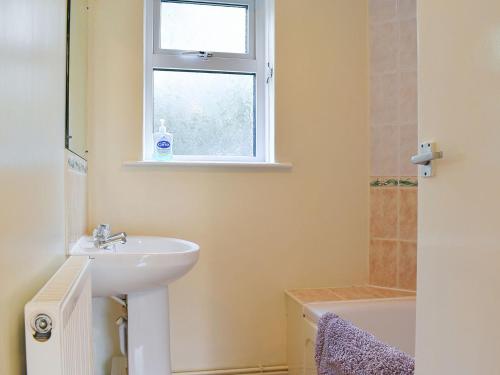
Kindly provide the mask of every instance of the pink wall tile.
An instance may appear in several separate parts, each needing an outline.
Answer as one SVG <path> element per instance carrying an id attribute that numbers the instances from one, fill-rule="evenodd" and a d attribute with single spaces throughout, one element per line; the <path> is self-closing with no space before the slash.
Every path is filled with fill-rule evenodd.
<path id="1" fill-rule="evenodd" d="M 398 14 L 398 7 L 397 0 L 369 0 L 369 7 L 370 21 L 373 23 L 377 23 L 384 22 L 395 19 Z"/>
<path id="2" fill-rule="evenodd" d="M 417 113 L 417 72 L 402 72 L 400 75 L 399 96 L 400 110 L 399 108 L 400 116 L 400 120 L 402 124 L 409 123 L 416 123 L 418 118 Z"/>
<path id="3" fill-rule="evenodd" d="M 385 239 L 397 239 L 398 207 L 398 188 L 371 188 L 371 198 L 370 233 L 372 238 Z"/>
<path id="4" fill-rule="evenodd" d="M 399 88 L 399 82 L 400 76 L 396 73 L 389 73 L 391 74 L 376 75 L 371 77 L 371 122 L 372 126 L 397 124 L 399 107 L 399 97 L 400 93 Z"/>
<path id="5" fill-rule="evenodd" d="M 371 127 L 371 176 L 397 176 L 399 172 L 399 146 L 400 130 L 398 126 L 387 126 L 383 127 Z"/>
<path id="6" fill-rule="evenodd" d="M 414 19 L 406 20 L 400 22 L 399 33 L 399 62 L 401 70 L 417 70 L 417 27 L 415 18 Z"/>
<path id="7" fill-rule="evenodd" d="M 418 127 L 416 123 L 415 124 L 400 126 L 400 137 L 399 172 L 399 176 L 416 176 L 418 171 L 416 166 L 411 163 L 411 157 L 417 153 L 418 147 Z"/>
<path id="8" fill-rule="evenodd" d="M 399 245 L 398 280 L 398 287 L 402 289 L 416 290 L 417 257 L 417 246 L 415 242 L 400 242 Z"/>
<path id="9" fill-rule="evenodd" d="M 398 0 L 398 18 L 401 19 L 415 18 L 416 16 L 416 0 Z"/>
<path id="10" fill-rule="evenodd" d="M 371 240 L 370 245 L 370 284 L 373 285 L 389 287 L 397 287 L 397 251 L 398 245 L 397 241 L 387 240 Z"/>
<path id="11" fill-rule="evenodd" d="M 404 240 L 417 241 L 417 208 L 418 207 L 417 200 L 417 188 L 400 188 L 399 195 L 399 239 Z"/>
<path id="12" fill-rule="evenodd" d="M 399 22 L 389 22 L 391 23 L 376 24 L 371 27 L 370 43 L 371 47 L 371 68 L 372 74 L 394 72 L 398 69 L 399 49 Z"/>

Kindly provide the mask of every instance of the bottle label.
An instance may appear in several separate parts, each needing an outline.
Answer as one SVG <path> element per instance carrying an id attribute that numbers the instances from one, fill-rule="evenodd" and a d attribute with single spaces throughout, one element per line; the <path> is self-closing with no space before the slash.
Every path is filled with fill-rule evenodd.
<path id="1" fill-rule="evenodd" d="M 171 146 L 170 142 L 164 140 L 157 142 L 157 148 L 160 150 L 164 151 L 168 150 Z"/>

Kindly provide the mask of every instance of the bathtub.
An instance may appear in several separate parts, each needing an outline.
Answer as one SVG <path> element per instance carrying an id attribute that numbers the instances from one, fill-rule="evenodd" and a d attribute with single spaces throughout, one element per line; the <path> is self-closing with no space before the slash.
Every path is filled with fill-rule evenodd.
<path id="1" fill-rule="evenodd" d="M 317 324 L 322 315 L 328 312 L 334 313 L 376 336 L 380 340 L 414 357 L 415 349 L 415 324 L 416 320 L 415 305 L 415 296 L 380 299 L 339 301 L 333 302 L 303 302 L 289 294 L 286 300 L 287 306 L 287 347 L 288 375 L 318 375 L 315 363 L 315 353 L 317 330 Z"/>
<path id="2" fill-rule="evenodd" d="M 351 322 L 360 328 L 371 333 L 380 340 L 407 353 L 414 357 L 415 349 L 416 307 L 415 298 L 410 298 L 336 302 L 323 302 L 306 304 L 304 307 L 304 316 L 311 326 L 313 337 L 309 338 L 315 340 L 315 336 L 317 329 L 316 325 L 321 316 L 327 312 L 332 312 L 346 320 Z"/>

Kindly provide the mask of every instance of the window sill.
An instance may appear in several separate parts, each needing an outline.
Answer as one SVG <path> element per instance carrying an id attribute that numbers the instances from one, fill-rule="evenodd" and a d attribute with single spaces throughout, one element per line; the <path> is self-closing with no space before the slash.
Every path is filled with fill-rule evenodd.
<path id="1" fill-rule="evenodd" d="M 169 168 L 174 167 L 213 167 L 236 168 L 251 168 L 274 169 L 292 169 L 293 165 L 290 163 L 268 162 L 241 162 L 219 161 L 162 161 L 164 162 L 156 161 L 129 161 L 122 164 L 126 167 L 138 167 L 142 168 L 147 167 L 165 167 Z"/>

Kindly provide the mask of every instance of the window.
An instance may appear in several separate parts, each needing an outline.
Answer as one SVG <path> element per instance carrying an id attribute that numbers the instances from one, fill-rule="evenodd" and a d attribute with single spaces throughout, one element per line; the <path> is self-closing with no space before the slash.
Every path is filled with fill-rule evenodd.
<path id="1" fill-rule="evenodd" d="M 274 162 L 273 131 L 273 9 L 273 0 L 145 0 L 145 46 L 144 161 L 153 159 L 153 135 L 164 122 L 169 132 L 173 134 L 173 148 L 174 160 L 181 161 Z"/>

